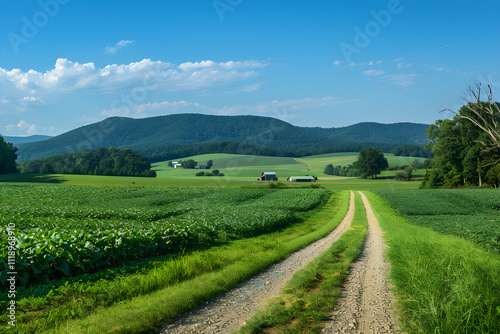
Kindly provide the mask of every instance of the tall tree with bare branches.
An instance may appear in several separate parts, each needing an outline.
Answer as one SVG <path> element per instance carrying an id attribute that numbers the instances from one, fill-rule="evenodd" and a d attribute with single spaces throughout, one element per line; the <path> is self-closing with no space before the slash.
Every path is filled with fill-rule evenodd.
<path id="1" fill-rule="evenodd" d="M 481 83 L 478 83 L 475 88 L 470 86 L 467 89 L 468 96 L 466 99 L 465 110 L 463 107 L 459 112 L 448 109 L 442 111 L 450 111 L 458 117 L 469 121 L 472 123 L 488 135 L 488 141 L 480 141 L 480 142 L 486 150 L 500 148 L 500 104 L 493 101 L 493 91 L 490 85 L 487 86 L 487 102 L 481 101 L 483 93 Z"/>
<path id="2" fill-rule="evenodd" d="M 482 186 L 486 182 L 497 187 L 500 183 L 500 105 L 493 101 L 492 88 L 488 86 L 486 100 L 482 100 L 485 94 L 481 90 L 481 85 L 479 84 L 474 87 L 468 87 L 465 105 L 458 111 L 444 109 L 455 114 L 452 119 L 438 120 L 428 128 L 428 135 L 431 141 L 427 146 L 434 154 L 433 162 L 434 168 L 428 171 L 424 177 L 421 187 L 428 188 L 443 186 L 457 186 L 470 184 Z"/>

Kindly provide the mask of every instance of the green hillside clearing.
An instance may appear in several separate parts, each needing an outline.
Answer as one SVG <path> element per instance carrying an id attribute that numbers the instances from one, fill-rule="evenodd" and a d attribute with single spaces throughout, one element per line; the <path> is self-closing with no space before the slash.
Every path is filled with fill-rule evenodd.
<path id="1" fill-rule="evenodd" d="M 140 178 L 134 177 L 57 174 L 9 174 L 0 176 L 0 182 L 18 182 L 59 183 L 77 185 L 114 186 L 131 187 L 267 187 L 269 183 L 256 181 L 262 172 L 276 172 L 280 182 L 285 181 L 290 176 L 312 175 L 318 177 L 317 184 L 333 190 L 405 189 L 417 189 L 420 182 L 401 182 L 395 181 L 390 177 L 395 175 L 396 171 L 383 171 L 379 180 L 368 180 L 357 178 L 336 177 L 323 174 L 324 167 L 330 163 L 334 165 L 348 165 L 357 159 L 358 153 L 334 153 L 298 158 L 257 156 L 224 154 L 210 154 L 193 156 L 175 160 L 182 160 L 193 159 L 200 164 L 205 164 L 209 159 L 213 160 L 213 169 L 217 169 L 224 173 L 225 177 L 196 177 L 195 174 L 200 170 L 168 167 L 168 161 L 161 162 L 152 164 L 152 169 L 156 170 L 158 176 L 154 178 Z M 415 160 L 423 161 L 423 158 L 403 157 L 397 157 L 391 154 L 385 154 L 390 166 L 408 164 Z M 421 170 L 414 173 L 416 178 L 421 177 L 425 171 Z M 302 183 L 295 186 L 303 186 Z"/>

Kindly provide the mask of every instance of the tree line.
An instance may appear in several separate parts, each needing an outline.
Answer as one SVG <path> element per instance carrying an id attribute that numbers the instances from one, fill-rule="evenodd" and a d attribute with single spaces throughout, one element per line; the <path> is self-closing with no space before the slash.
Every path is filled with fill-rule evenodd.
<path id="1" fill-rule="evenodd" d="M 327 175 L 339 176 L 348 177 L 357 177 L 361 175 L 360 171 L 351 164 L 350 164 L 346 166 L 336 165 L 338 166 L 333 166 L 333 164 L 328 164 L 325 168 L 323 173 Z"/>
<path id="2" fill-rule="evenodd" d="M 18 149 L 10 142 L 6 142 L 2 136 L 0 136 L 0 174 L 15 173 L 17 172 L 17 167 L 16 163 L 17 155 L 16 153 Z"/>
<path id="3" fill-rule="evenodd" d="M 47 158 L 26 161 L 20 164 L 19 168 L 22 173 L 47 173 L 68 174 L 91 175 L 128 176 L 155 177 L 157 173 L 151 169 L 151 165 L 147 158 L 136 153 L 129 149 L 118 149 L 114 147 L 108 148 L 100 148 L 92 150 L 88 149 Z"/>
<path id="4" fill-rule="evenodd" d="M 339 166 L 334 167 L 331 163 L 325 167 L 324 174 L 330 175 L 341 176 L 356 177 L 360 176 L 363 178 L 371 177 L 373 179 L 384 170 L 388 168 L 388 162 L 384 155 L 380 150 L 373 148 L 367 148 L 367 149 L 359 151 L 359 155 L 357 160 L 354 163 L 347 166 Z"/>
<path id="5" fill-rule="evenodd" d="M 420 157 L 432 155 L 429 151 L 425 150 L 423 146 L 413 145 L 401 145 L 381 143 L 339 143 L 336 145 L 325 145 L 318 141 L 316 144 L 306 148 L 300 148 L 292 147 L 288 150 L 273 149 L 250 144 L 228 141 L 199 145 L 166 145 L 144 148 L 133 149 L 137 152 L 147 157 L 151 163 L 177 159 L 185 157 L 205 154 L 218 153 L 267 156 L 286 157 L 299 157 L 340 152 L 355 152 L 372 147 L 380 150 L 384 152 L 392 152 L 396 150 L 397 155 Z"/>
<path id="6" fill-rule="evenodd" d="M 428 149 L 423 146 L 417 145 L 400 145 L 396 147 L 390 152 L 397 156 L 419 157 L 427 158 L 431 158 L 433 157 L 433 153 Z"/>
<path id="7" fill-rule="evenodd" d="M 298 155 L 291 152 L 279 150 L 256 146 L 251 144 L 247 144 L 228 141 L 213 143 L 201 145 L 165 145 L 146 148 L 136 149 L 137 152 L 148 157 L 149 161 L 153 163 L 168 160 L 172 160 L 190 156 L 215 153 L 217 153 L 269 156 L 286 157 L 298 157 Z"/>
<path id="8" fill-rule="evenodd" d="M 481 101 L 480 84 L 476 90 L 468 88 L 473 98 L 457 111 L 451 119 L 438 120 L 428 128 L 427 133 L 431 141 L 427 146 L 434 154 L 432 161 L 432 169 L 428 170 L 424 176 L 420 188 L 476 186 L 489 186 L 498 187 L 500 183 L 500 104 L 492 100 L 491 87 L 487 101 Z"/>

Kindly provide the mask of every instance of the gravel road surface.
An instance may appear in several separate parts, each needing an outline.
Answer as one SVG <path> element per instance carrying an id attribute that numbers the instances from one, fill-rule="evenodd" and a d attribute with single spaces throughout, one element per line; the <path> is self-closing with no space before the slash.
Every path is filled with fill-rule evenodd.
<path id="1" fill-rule="evenodd" d="M 353 266 L 344 286 L 331 320 L 326 323 L 323 333 L 362 333 L 366 334 L 373 333 L 403 333 L 394 318 L 393 304 L 395 300 L 388 282 L 389 264 L 384 257 L 384 251 L 386 246 L 382 237 L 383 234 L 364 194 L 360 192 L 367 212 L 368 222 L 367 238 L 363 252 Z"/>
<path id="2" fill-rule="evenodd" d="M 278 296 L 288 280 L 292 278 L 295 272 L 303 268 L 318 256 L 328 249 L 343 233 L 349 229 L 354 213 L 354 195 L 352 190 L 348 213 L 336 229 L 327 236 L 292 254 L 287 258 L 274 265 L 225 294 L 208 302 L 204 305 L 176 319 L 172 322 L 161 327 L 159 333 L 179 334 L 192 333 L 231 333 L 237 330 L 243 325 L 245 320 L 249 318 L 260 308 L 267 305 L 267 299 Z"/>

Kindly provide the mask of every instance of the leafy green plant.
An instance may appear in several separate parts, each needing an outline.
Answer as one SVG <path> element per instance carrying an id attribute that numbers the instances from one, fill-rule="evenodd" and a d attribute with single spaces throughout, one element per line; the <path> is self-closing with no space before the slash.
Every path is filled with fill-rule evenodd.
<path id="1" fill-rule="evenodd" d="M 128 210 L 139 210 L 177 203 L 180 207 L 188 206 L 191 210 L 180 211 L 185 214 L 204 207 L 205 209 L 229 202 L 234 209 L 261 206 L 272 212 L 282 201 L 284 208 L 296 206 L 294 223 L 271 233 L 248 238 L 241 237 L 236 240 L 226 232 L 227 243 L 218 242 L 207 249 L 200 249 L 206 245 L 199 244 L 196 249 L 180 251 L 181 253 L 128 262 L 128 265 L 108 267 L 91 274 L 85 274 L 52 281 L 44 285 L 36 285 L 18 293 L 17 329 L 21 332 L 43 332 L 66 333 L 72 331 L 93 333 L 110 331 L 135 333 L 148 330 L 230 288 L 245 278 L 280 260 L 290 253 L 329 233 L 343 217 L 347 208 L 347 194 L 320 192 L 320 201 L 317 205 L 305 203 L 299 206 L 297 201 L 310 201 L 316 197 L 307 189 L 303 192 L 274 190 L 242 189 L 235 192 L 209 189 L 141 189 L 130 192 L 126 189 L 112 188 L 74 187 L 80 190 L 77 203 L 82 206 L 88 201 L 94 204 L 95 208 L 109 206 L 112 201 L 117 209 L 124 200 Z M 55 187 L 53 198 L 61 196 L 60 201 L 75 202 L 75 198 L 65 197 L 67 186 Z M 108 203 L 97 200 L 107 193 Z M 51 190 L 41 187 L 32 194 Z M 166 190 L 173 191 L 167 196 L 162 193 Z M 0 318 L 5 320 L 5 312 Z M 24 190 L 29 194 L 30 188 Z"/>
<path id="2" fill-rule="evenodd" d="M 401 319 L 408 333 L 500 333 L 500 318 L 497 310 L 500 305 L 500 258 L 497 253 L 489 251 L 467 240 L 451 235 L 447 235 L 413 224 L 410 216 L 402 217 L 381 198 L 373 194 L 367 193 L 374 212 L 385 234 L 388 245 L 388 257 L 391 263 L 391 276 L 397 289 L 401 311 Z M 448 194 L 437 192 L 435 196 L 450 196 L 448 203 L 458 202 L 474 193 L 466 192 L 448 191 Z M 431 197 L 435 194 L 417 191 L 415 195 L 424 194 Z M 480 196 L 489 197 L 488 191 L 481 190 Z M 490 206 L 485 199 L 486 206 L 478 207 L 479 211 Z M 461 211 L 459 207 L 454 208 L 448 207 L 448 210 Z M 473 204 L 477 199 L 469 198 Z M 491 197 L 492 203 L 496 202 Z"/>
<path id="3" fill-rule="evenodd" d="M 0 213 L 0 258 L 7 259 L 7 226 L 10 222 L 16 226 L 16 268 L 20 273 L 20 285 L 26 287 L 95 272 L 140 259 L 167 254 L 174 254 L 187 249 L 200 249 L 216 242 L 222 234 L 226 238 L 247 238 L 281 229 L 299 220 L 301 214 L 323 203 L 328 194 L 326 190 L 291 189 L 286 191 L 263 189 L 157 189 L 77 187 L 46 185 L 34 185 L 15 186 L 1 185 L 2 203 L 6 209 Z M 7 265 L 4 260 L 0 264 L 1 284 L 6 289 Z"/>
<path id="4" fill-rule="evenodd" d="M 386 200 L 389 205 L 415 225 L 428 227 L 440 233 L 455 235 L 472 241 L 496 252 L 500 252 L 500 198 L 497 191 L 482 189 L 435 189 L 433 190 L 375 190 L 374 192 Z"/>

